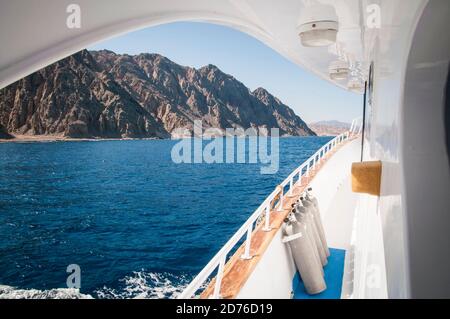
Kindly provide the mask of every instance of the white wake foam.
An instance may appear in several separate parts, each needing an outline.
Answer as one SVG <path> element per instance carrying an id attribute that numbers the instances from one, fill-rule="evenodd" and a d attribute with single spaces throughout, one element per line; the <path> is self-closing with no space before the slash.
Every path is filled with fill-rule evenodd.
<path id="1" fill-rule="evenodd" d="M 61 288 L 48 290 L 26 289 L 20 289 L 10 286 L 0 285 L 0 299 L 93 299 L 92 296 L 80 293 L 78 289 L 68 288 Z"/>
<path id="2" fill-rule="evenodd" d="M 127 299 L 131 298 L 136 299 L 150 299 L 175 298 L 182 292 L 189 282 L 185 276 L 176 276 L 166 273 L 156 273 L 141 271 L 137 272 L 133 272 L 132 276 L 127 276 L 120 280 L 123 287 L 119 290 L 106 287 L 95 291 L 98 298 L 109 299 Z"/>
<path id="3" fill-rule="evenodd" d="M 189 282 L 189 278 L 182 276 L 177 276 L 167 273 L 157 273 L 147 272 L 143 271 L 133 272 L 131 275 L 119 280 L 119 288 L 114 288 L 104 287 L 93 292 L 94 297 L 88 294 L 82 294 L 78 289 L 60 288 L 47 290 L 27 289 L 21 289 L 4 285 L 0 285 L 0 299 L 91 299 L 95 298 L 106 299 L 152 299 L 175 298 L 182 292 Z"/>

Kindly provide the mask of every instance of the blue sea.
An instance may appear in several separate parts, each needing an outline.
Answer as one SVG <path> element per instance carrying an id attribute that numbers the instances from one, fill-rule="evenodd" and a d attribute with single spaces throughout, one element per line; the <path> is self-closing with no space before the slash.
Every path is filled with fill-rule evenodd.
<path id="1" fill-rule="evenodd" d="M 292 137 L 280 139 L 280 169 L 276 175 L 260 175 L 261 164 L 175 164 L 171 159 L 171 150 L 176 141 L 166 140 L 140 140 L 10 143 L 0 144 L 0 297 L 40 296 L 57 298 L 65 293 L 55 288 L 66 288 L 67 265 L 78 264 L 81 270 L 81 294 L 99 298 L 174 298 L 218 251 L 275 187 L 312 154 L 331 139 L 327 137 Z"/>

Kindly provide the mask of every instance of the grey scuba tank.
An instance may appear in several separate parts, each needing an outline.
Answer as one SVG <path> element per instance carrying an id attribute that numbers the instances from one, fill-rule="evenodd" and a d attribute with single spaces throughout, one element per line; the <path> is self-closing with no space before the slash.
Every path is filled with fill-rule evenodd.
<path id="1" fill-rule="evenodd" d="M 314 237 L 313 231 L 311 227 L 311 225 L 308 221 L 306 217 L 306 215 L 304 215 L 297 213 L 295 206 L 292 213 L 292 215 L 293 213 L 295 218 L 299 223 L 294 225 L 297 225 L 305 225 L 304 230 L 313 248 L 314 257 L 319 265 L 320 265 L 322 274 L 324 275 L 323 267 L 321 257 L 319 254 L 319 252 L 316 241 Z M 294 232 L 301 231 L 300 229 L 296 229 L 296 227 L 294 226 Z"/>
<path id="2" fill-rule="evenodd" d="M 304 207 L 312 213 L 314 217 L 314 221 L 316 225 L 321 242 L 324 249 L 327 257 L 330 256 L 330 252 L 328 246 L 321 218 L 320 213 L 318 209 L 314 204 L 313 201 L 309 200 L 304 197 L 300 197 L 301 201 Z"/>
<path id="3" fill-rule="evenodd" d="M 319 207 L 317 198 L 312 194 L 312 189 L 310 186 L 305 193 L 306 197 L 306 199 L 312 201 L 317 210 L 319 211 Z"/>
<path id="4" fill-rule="evenodd" d="M 309 294 L 318 294 L 326 289 L 326 284 L 321 269 L 322 269 L 318 261 L 314 256 L 313 247 L 304 230 L 298 231 L 302 229 L 301 224 L 294 217 L 285 219 L 282 228 L 283 242 L 289 245 L 296 267 L 305 286 L 306 292 Z"/>
<path id="5" fill-rule="evenodd" d="M 312 238 L 315 247 L 317 252 L 317 255 L 320 261 L 322 266 L 324 266 L 328 263 L 326 251 L 323 246 L 314 219 L 314 215 L 307 209 L 299 203 L 297 204 L 295 209 L 296 213 L 295 215 L 298 220 L 302 219 L 306 223 Z"/>

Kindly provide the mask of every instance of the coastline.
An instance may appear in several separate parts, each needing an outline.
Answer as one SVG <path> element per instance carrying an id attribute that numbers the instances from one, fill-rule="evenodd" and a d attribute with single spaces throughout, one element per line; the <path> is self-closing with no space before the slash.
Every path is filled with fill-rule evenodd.
<path id="1" fill-rule="evenodd" d="M 112 141 L 135 140 L 159 140 L 159 138 L 152 137 L 150 138 L 100 138 L 102 137 L 96 138 L 74 138 L 66 137 L 62 135 L 13 135 L 12 134 L 13 138 L 5 139 L 0 139 L 0 144 L 5 143 L 33 143 L 33 142 L 37 143 L 42 142 L 42 143 L 57 142 L 82 142 L 91 141 L 89 142 L 98 141 Z"/>
<path id="2" fill-rule="evenodd" d="M 14 138 L 4 139 L 0 138 L 0 144 L 13 143 L 39 143 L 62 142 L 89 142 L 112 141 L 121 141 L 144 140 L 179 140 L 184 138 L 166 138 L 164 139 L 155 137 L 139 138 L 105 138 L 101 137 L 85 138 L 76 138 L 66 137 L 62 135 L 15 135 L 11 134 Z M 279 138 L 305 137 L 334 137 L 331 135 L 319 135 L 297 136 L 293 136 L 287 135 L 285 136 L 280 136 Z M 218 137 L 225 137 L 223 136 L 215 136 Z"/>

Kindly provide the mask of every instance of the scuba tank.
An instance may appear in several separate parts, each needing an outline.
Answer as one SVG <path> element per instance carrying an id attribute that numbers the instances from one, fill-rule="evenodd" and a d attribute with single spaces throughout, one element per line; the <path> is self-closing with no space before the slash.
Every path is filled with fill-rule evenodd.
<path id="1" fill-rule="evenodd" d="M 314 219 L 314 215 L 299 202 L 296 206 L 296 212 L 295 216 L 297 220 L 302 219 L 307 224 L 313 243 L 313 245 L 316 249 L 318 257 L 322 266 L 324 266 L 328 263 L 326 251 L 323 246 Z"/>
<path id="2" fill-rule="evenodd" d="M 282 238 L 283 243 L 289 244 L 295 265 L 305 286 L 306 292 L 309 294 L 318 294 L 326 289 L 326 284 L 321 270 L 322 268 L 316 258 L 315 260 L 313 247 L 310 241 L 306 235 L 305 228 L 297 221 L 293 215 L 291 215 L 285 219 L 282 228 L 283 240 Z"/>
<path id="3" fill-rule="evenodd" d="M 303 230 L 308 238 L 311 244 L 313 249 L 314 258 L 317 262 L 319 266 L 320 264 L 322 274 L 324 275 L 323 266 L 322 262 L 321 257 L 319 254 L 319 252 L 316 241 L 314 237 L 313 230 L 305 215 L 304 215 L 297 213 L 297 210 L 294 203 L 293 205 L 293 209 L 291 213 L 298 222 L 299 228 L 294 226 L 294 231 L 297 232 Z"/>
<path id="4" fill-rule="evenodd" d="M 323 247 L 325 251 L 327 257 L 330 256 L 330 252 L 327 243 L 326 238 L 319 211 L 314 204 L 312 200 L 309 200 L 304 197 L 300 197 L 301 201 L 304 207 L 312 213 L 314 217 L 314 221 Z"/>
<path id="5" fill-rule="evenodd" d="M 306 190 L 305 195 L 306 199 L 312 201 L 317 210 L 319 211 L 318 201 L 316 197 L 312 195 L 312 188 L 310 187 Z"/>

